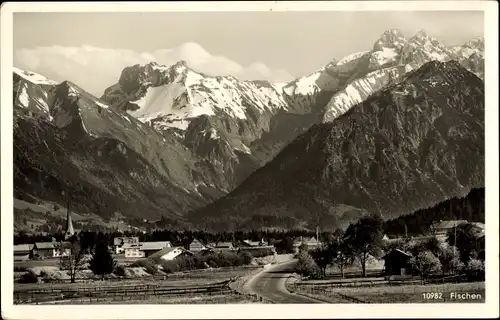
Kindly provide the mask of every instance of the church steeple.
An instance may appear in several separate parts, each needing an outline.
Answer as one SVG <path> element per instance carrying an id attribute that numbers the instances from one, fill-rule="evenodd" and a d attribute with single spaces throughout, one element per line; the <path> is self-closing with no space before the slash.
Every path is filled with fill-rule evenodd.
<path id="1" fill-rule="evenodd" d="M 67 208 L 67 223 L 66 227 L 65 238 L 67 239 L 74 235 L 75 233 L 72 222 L 71 215 L 70 207 L 71 201 L 72 200 L 68 199 Z"/>

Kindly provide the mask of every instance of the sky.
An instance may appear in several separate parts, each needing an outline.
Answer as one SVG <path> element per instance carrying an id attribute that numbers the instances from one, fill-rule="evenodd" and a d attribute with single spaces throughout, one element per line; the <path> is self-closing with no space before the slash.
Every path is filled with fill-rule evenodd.
<path id="1" fill-rule="evenodd" d="M 482 11 L 436 11 L 388 12 L 380 11 L 262 12 L 176 12 L 142 13 L 14 13 L 14 66 L 36 72 L 56 81 L 70 80 L 99 97 L 106 88 L 116 83 L 124 67 L 140 63 L 155 62 L 168 65 L 184 59 L 192 69 L 211 75 L 231 75 L 243 79 L 261 79 L 276 82 L 286 82 L 311 73 L 333 60 L 355 52 L 370 50 L 375 42 L 385 30 L 398 29 L 408 38 L 422 29 L 447 45 L 462 44 L 471 39 L 484 35 L 484 16 Z"/>

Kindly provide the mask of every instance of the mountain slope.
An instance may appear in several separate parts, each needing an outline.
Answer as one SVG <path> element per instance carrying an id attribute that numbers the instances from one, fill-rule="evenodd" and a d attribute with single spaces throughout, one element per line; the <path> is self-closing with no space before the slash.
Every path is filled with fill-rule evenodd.
<path id="1" fill-rule="evenodd" d="M 172 137 L 161 134 L 132 117 L 116 111 L 72 83 L 67 81 L 57 84 L 49 80 L 40 81 L 42 76 L 16 69 L 14 73 L 14 139 L 15 197 L 29 199 L 34 197 L 44 201 L 51 201 L 63 204 L 66 200 L 62 192 L 75 188 L 76 205 L 79 209 L 109 217 L 117 213 L 127 216 L 158 218 L 162 215 L 179 217 L 183 213 L 221 195 L 213 188 L 206 187 L 203 193 L 198 192 L 195 177 L 204 175 L 203 165 L 198 165 L 189 151 Z"/>
<path id="2" fill-rule="evenodd" d="M 318 223 L 325 228 L 333 228 L 344 225 L 368 211 L 380 214 L 387 218 L 394 217 L 468 191 L 472 187 L 484 185 L 484 86 L 482 80 L 466 70 L 456 61 L 442 63 L 433 61 L 408 74 L 400 83 L 392 85 L 377 93 L 330 123 L 316 125 L 289 145 L 273 160 L 253 174 L 232 192 L 214 203 L 189 214 L 190 221 L 199 225 L 219 229 L 263 227 L 255 222 L 268 221 L 268 227 L 306 226 L 313 228 Z"/>
<path id="3" fill-rule="evenodd" d="M 311 125 L 322 122 L 329 122 L 346 112 L 355 105 L 365 100 L 372 94 L 391 84 L 398 82 L 409 72 L 418 68 L 425 63 L 433 60 L 442 61 L 456 60 L 467 69 L 482 78 L 484 74 L 484 39 L 480 38 L 472 40 L 461 46 L 447 46 L 422 31 L 407 39 L 399 30 L 393 29 L 383 33 L 370 50 L 351 54 L 337 61 L 333 60 L 324 67 L 309 75 L 298 79 L 283 87 L 283 95 L 289 106 L 286 112 L 282 111 L 275 114 L 271 120 L 271 131 L 260 141 L 255 141 L 253 150 L 267 155 L 264 162 L 273 158 L 279 151 L 296 137 L 307 130 Z M 294 127 L 287 132 L 283 132 L 281 128 Z"/>

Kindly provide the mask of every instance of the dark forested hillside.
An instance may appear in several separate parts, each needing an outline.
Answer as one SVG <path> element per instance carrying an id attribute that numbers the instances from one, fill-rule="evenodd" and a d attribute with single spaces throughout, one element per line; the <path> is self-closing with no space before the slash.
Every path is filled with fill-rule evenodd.
<path id="1" fill-rule="evenodd" d="M 485 219 L 485 188 L 475 188 L 470 191 L 468 195 L 464 197 L 455 197 L 428 208 L 419 210 L 409 215 L 403 215 L 397 218 L 386 221 L 385 226 L 385 233 L 391 235 L 401 235 L 405 233 L 405 225 L 406 223 L 408 235 L 414 235 L 425 234 L 428 230 L 433 221 L 446 220 L 466 220 L 470 222 L 480 222 L 484 223 Z"/>

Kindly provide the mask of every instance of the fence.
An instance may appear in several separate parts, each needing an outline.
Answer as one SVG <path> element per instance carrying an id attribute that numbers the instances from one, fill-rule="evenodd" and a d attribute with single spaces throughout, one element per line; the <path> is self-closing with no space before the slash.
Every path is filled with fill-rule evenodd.
<path id="1" fill-rule="evenodd" d="M 225 267 L 205 269 L 196 269 L 187 271 L 183 271 L 170 273 L 165 273 L 154 275 L 132 277 L 122 277 L 118 276 L 114 277 L 107 277 L 106 281 L 117 282 L 121 281 L 125 279 L 139 279 L 144 281 L 153 280 L 163 280 L 171 278 L 194 278 L 208 274 L 215 273 L 213 274 L 219 273 L 235 271 L 247 270 L 251 270 L 260 268 L 260 266 L 240 266 L 236 267 L 230 266 L 232 267 Z M 89 283 L 93 282 L 98 278 L 94 277 L 77 277 L 74 282 L 81 283 Z M 49 281 L 52 283 L 70 283 L 70 278 L 66 279 L 53 279 Z M 26 272 L 17 272 L 17 275 L 15 272 L 15 280 L 17 280 Z"/>
<path id="2" fill-rule="evenodd" d="M 208 285 L 179 287 L 162 287 L 158 285 L 111 286 L 84 288 L 73 288 L 57 289 L 51 288 L 32 290 L 20 290 L 14 291 L 14 299 L 15 303 L 40 303 L 52 301 L 83 299 L 87 302 L 97 301 L 142 299 L 146 299 L 151 296 L 168 295 L 172 295 L 229 293 L 233 291 L 229 286 L 233 279 Z"/>

